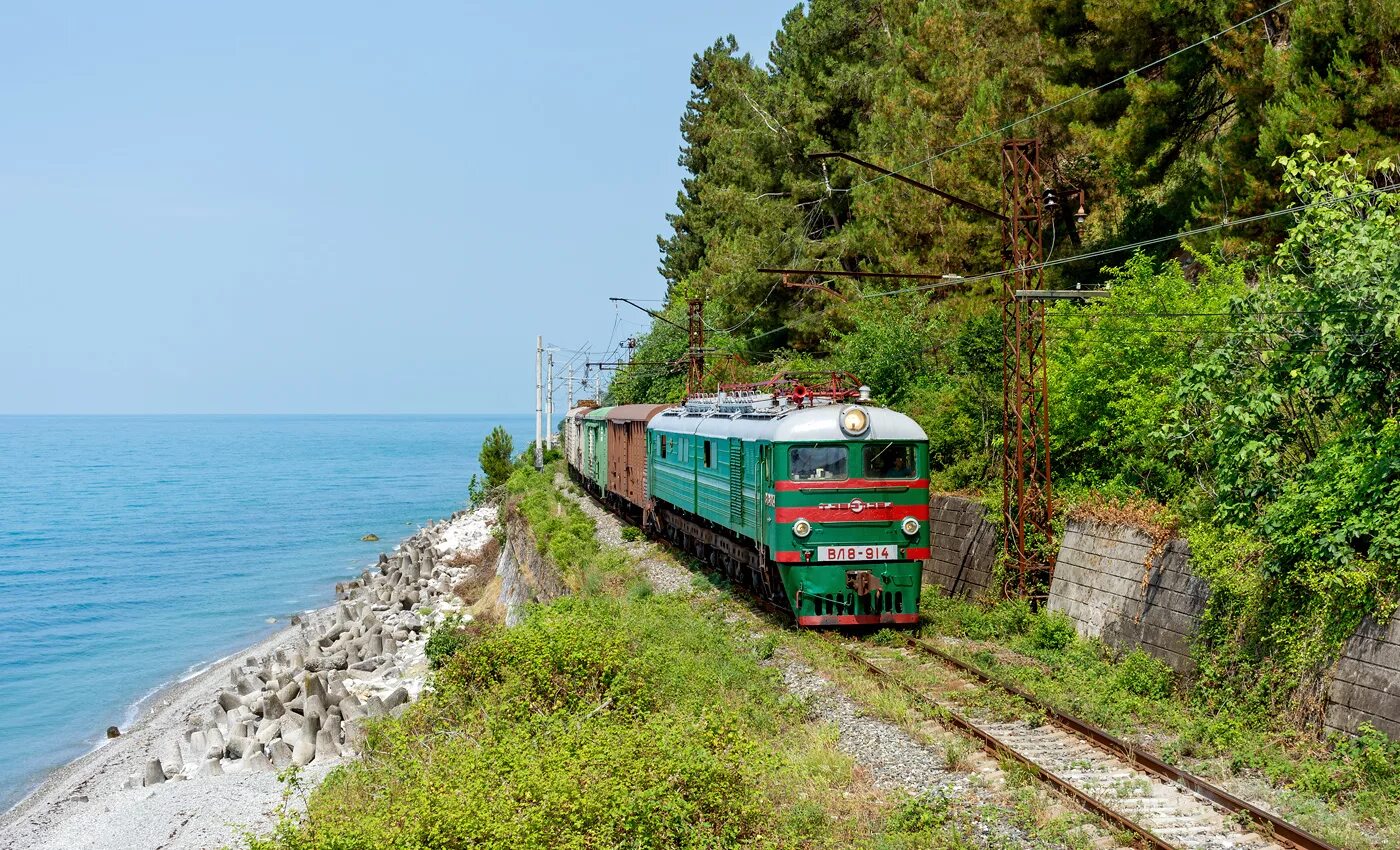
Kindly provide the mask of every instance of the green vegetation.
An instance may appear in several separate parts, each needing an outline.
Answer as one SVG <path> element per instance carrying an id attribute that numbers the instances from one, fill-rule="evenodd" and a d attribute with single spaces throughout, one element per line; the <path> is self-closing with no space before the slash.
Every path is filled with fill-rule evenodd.
<path id="1" fill-rule="evenodd" d="M 712 379 L 764 379 L 778 372 L 852 371 L 874 388 L 876 400 L 911 414 L 930 435 L 933 486 L 999 499 L 1002 381 L 999 279 L 894 294 L 908 281 L 811 277 L 808 288 L 788 288 L 761 267 L 972 274 L 1005 268 L 998 223 L 842 161 L 808 154 L 844 150 L 888 166 L 918 163 L 907 175 L 992 208 L 1000 205 L 999 128 L 1070 97 L 1075 100 L 1015 126 L 1014 135 L 1042 139 L 1046 184 L 1085 190 L 1088 217 L 1078 228 L 1062 216 L 1046 233 L 1046 253 L 1059 263 L 1081 253 L 1298 205 L 1307 209 L 1096 261 L 1064 262 L 1046 270 L 1048 287 L 1112 286 L 1111 297 L 1048 310 L 1050 407 L 1056 487 L 1062 509 L 1077 502 L 1164 505 L 1169 526 L 1187 535 L 1213 593 L 1199 644 L 1199 688 L 1220 707 L 1255 706 L 1319 729 L 1319 675 L 1364 616 L 1388 617 L 1400 598 L 1400 195 L 1373 193 L 1397 181 L 1393 160 L 1400 150 L 1400 5 L 1394 0 L 1294 0 L 1200 47 L 1189 46 L 1263 10 L 1236 2 L 1088 3 L 1066 0 L 992 0 L 988 3 L 812 0 L 785 16 L 764 64 L 723 38 L 694 58 L 691 98 L 682 119 L 684 182 L 660 244 L 670 317 L 683 324 L 686 298 L 705 297 L 709 344 L 732 357 L 712 356 Z M 642 366 L 619 374 L 610 391 L 614 402 L 669 400 L 681 395 L 681 376 L 660 366 Z M 664 363 L 682 355 L 684 334 L 660 321 L 642 338 L 637 360 Z M 1181 54 L 1095 94 L 1091 89 L 1180 49 Z"/>
<path id="2" fill-rule="evenodd" d="M 483 482 L 474 474 L 469 483 L 470 500 L 473 505 L 479 505 L 505 484 L 515 465 L 513 458 L 514 447 L 512 438 L 503 426 L 497 424 L 484 440 L 479 455 L 479 463 L 486 477 Z"/>
<path id="3" fill-rule="evenodd" d="M 1058 614 L 1033 614 L 1022 601 L 1006 601 L 986 606 L 929 594 L 925 604 L 926 627 L 969 642 L 949 649 L 998 679 L 1015 684 L 1050 704 L 1125 738 L 1142 741 L 1165 758 L 1211 778 L 1257 774 L 1282 789 L 1269 801 L 1289 819 L 1343 847 L 1386 849 L 1400 840 L 1400 746 L 1368 726 L 1356 740 L 1339 736 L 1324 742 L 1286 722 L 1263 701 L 1224 706 L 1217 690 L 1189 686 L 1160 661 L 1137 649 L 1117 657 L 1099 642 L 1077 639 L 1071 629 L 1063 642 L 1064 625 Z M 999 692 L 979 691 L 969 702 L 999 716 L 1017 716 L 1023 709 L 1009 704 Z"/>
<path id="4" fill-rule="evenodd" d="M 479 455 L 479 463 L 486 477 L 486 486 L 494 488 L 504 485 L 511 474 L 513 468 L 512 457 L 514 453 L 513 439 L 503 426 L 497 425 L 484 440 Z"/>
<path id="5" fill-rule="evenodd" d="M 831 728 L 804 721 L 805 708 L 786 694 L 774 671 L 759 663 L 772 649 L 772 640 L 754 640 L 747 624 L 726 622 L 723 608 L 673 596 L 567 597 L 533 609 L 520 626 L 452 627 L 435 632 L 429 646 L 435 669 L 431 693 L 402 715 L 370 726 L 365 758 L 339 768 L 309 796 L 306 814 L 286 814 L 271 836 L 249 840 L 250 850 L 331 848 L 612 847 L 667 848 L 776 847 L 961 848 L 979 846 L 976 821 L 987 814 L 968 804 L 941 799 L 886 800 L 860 781 L 850 758 L 835 750 Z"/>

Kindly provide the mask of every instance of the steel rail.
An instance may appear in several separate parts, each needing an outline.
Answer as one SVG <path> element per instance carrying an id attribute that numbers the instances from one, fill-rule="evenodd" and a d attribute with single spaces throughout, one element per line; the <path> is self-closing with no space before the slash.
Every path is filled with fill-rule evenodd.
<path id="1" fill-rule="evenodd" d="M 826 640 L 877 675 L 881 682 L 889 683 L 930 707 L 935 718 L 947 723 L 976 738 L 995 756 L 1011 759 L 1025 767 L 1034 775 L 1098 816 L 1134 834 L 1157 850 L 1182 850 L 1176 845 L 1170 844 L 1133 820 L 1104 804 L 1056 773 L 1035 762 L 975 723 L 877 665 L 852 648 L 841 645 L 839 639 L 826 633 L 818 633 Z"/>
<path id="2" fill-rule="evenodd" d="M 1200 797 L 1234 814 L 1245 813 L 1253 819 L 1256 830 L 1267 837 L 1303 850 L 1340 850 L 1328 842 L 1279 818 L 1191 773 L 1174 766 L 1094 725 L 1058 710 L 1021 688 L 992 676 L 975 665 L 965 661 L 922 639 L 903 635 L 907 645 L 935 657 L 982 682 L 1011 694 L 1042 711 L 1053 724 L 1088 741 L 1092 744 L 1133 766 L 1183 787 Z"/>

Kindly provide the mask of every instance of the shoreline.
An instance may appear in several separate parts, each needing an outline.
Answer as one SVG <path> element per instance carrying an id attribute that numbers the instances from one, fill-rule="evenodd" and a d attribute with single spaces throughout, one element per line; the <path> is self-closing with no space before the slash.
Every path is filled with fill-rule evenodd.
<path id="1" fill-rule="evenodd" d="M 0 816 L 0 846 L 27 850 L 79 848 L 138 850 L 142 848 L 202 848 L 238 844 L 244 831 L 265 832 L 275 824 L 284 793 L 270 755 L 278 751 L 257 744 L 236 758 L 236 750 L 199 760 L 204 739 L 251 744 L 255 717 L 245 706 L 230 714 L 248 724 L 225 719 L 220 703 L 251 688 L 250 681 L 269 691 L 293 675 L 307 678 L 307 689 L 350 689 L 349 701 L 369 710 L 343 720 L 340 705 L 332 705 L 315 749 L 301 773 L 308 789 L 355 752 L 355 736 L 363 717 L 399 710 L 420 692 L 427 674 L 422 649 L 427 626 L 447 612 L 460 609 L 449 591 L 475 566 L 452 566 L 471 552 L 481 553 L 496 521 L 494 508 L 485 507 L 421 525 L 357 577 L 335 583 L 336 602 L 289 617 L 257 641 L 155 687 L 126 711 L 135 718 L 118 738 L 99 740 L 91 750 L 49 771 Z M 343 656 L 370 641 L 381 654 L 352 666 Z M 320 703 L 297 696 L 294 713 L 322 710 Z M 165 775 L 153 781 L 151 764 L 155 758 Z M 273 742 L 291 753 L 273 728 Z M 426 618 L 418 615 L 425 607 L 433 610 Z M 352 643 L 349 635 L 367 633 Z"/>

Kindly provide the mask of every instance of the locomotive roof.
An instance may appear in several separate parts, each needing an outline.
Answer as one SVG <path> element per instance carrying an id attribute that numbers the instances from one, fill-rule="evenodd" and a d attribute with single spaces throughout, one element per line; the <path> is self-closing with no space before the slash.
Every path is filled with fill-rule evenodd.
<path id="1" fill-rule="evenodd" d="M 914 420 L 902 413 L 881 407 L 862 405 L 871 420 L 868 431 L 859 437 L 849 437 L 840 429 L 840 415 L 847 405 L 825 404 L 812 407 L 786 410 L 775 415 L 762 417 L 724 412 L 700 413 L 688 412 L 683 407 L 673 407 L 656 416 L 650 422 L 647 428 L 670 432 L 724 438 L 735 437 L 776 442 L 825 442 L 859 440 L 900 440 L 923 441 L 927 439 L 925 432 Z"/>
<path id="2" fill-rule="evenodd" d="M 673 406 L 668 404 L 628 404 L 610 408 L 606 418 L 610 421 L 648 421 L 661 412 Z"/>

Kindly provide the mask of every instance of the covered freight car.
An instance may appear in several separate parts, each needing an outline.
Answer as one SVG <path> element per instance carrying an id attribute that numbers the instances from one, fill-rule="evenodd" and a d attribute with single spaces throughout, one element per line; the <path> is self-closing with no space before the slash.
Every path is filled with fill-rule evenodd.
<path id="1" fill-rule="evenodd" d="M 660 413 L 673 406 L 666 404 L 630 404 L 611 408 L 607 414 L 607 499 L 619 509 L 633 514 L 639 518 L 646 503 L 647 491 L 647 423 Z"/>
<path id="2" fill-rule="evenodd" d="M 600 498 L 605 498 L 607 491 L 607 465 L 608 449 L 607 414 L 614 408 L 610 407 L 598 407 L 582 415 L 582 464 L 580 468 L 581 483 L 584 489 Z"/>
<path id="3" fill-rule="evenodd" d="M 585 416 L 599 405 L 595 402 L 588 400 L 569 410 L 564 419 L 563 430 L 564 448 L 567 465 L 572 476 L 578 477 L 578 471 L 583 468 L 584 432 L 583 421 Z"/>

